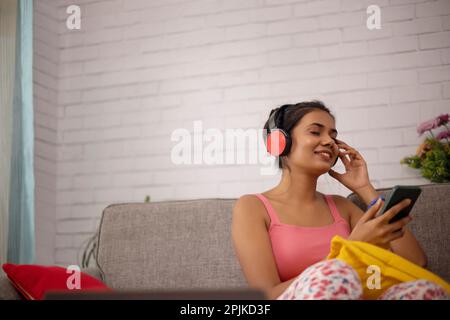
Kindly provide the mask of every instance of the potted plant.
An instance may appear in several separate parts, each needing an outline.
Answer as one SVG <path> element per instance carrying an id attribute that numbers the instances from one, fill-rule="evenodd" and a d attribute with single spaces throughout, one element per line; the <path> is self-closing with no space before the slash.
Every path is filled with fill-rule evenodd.
<path id="1" fill-rule="evenodd" d="M 447 125 L 449 121 L 449 114 L 442 114 L 435 118 L 421 123 L 417 128 L 417 130 L 419 137 L 428 131 L 431 136 L 425 138 L 425 139 L 418 147 L 415 155 L 403 158 L 400 162 L 402 164 L 406 164 L 412 168 L 419 169 L 423 177 L 433 182 L 437 183 L 450 182 L 450 142 L 449 144 L 450 131 Z M 442 126 L 446 128 L 435 136 L 432 131 Z"/>

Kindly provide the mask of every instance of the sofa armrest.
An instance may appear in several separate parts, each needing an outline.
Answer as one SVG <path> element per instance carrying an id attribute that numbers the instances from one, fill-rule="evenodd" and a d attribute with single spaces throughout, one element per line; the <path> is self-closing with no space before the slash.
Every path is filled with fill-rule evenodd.
<path id="1" fill-rule="evenodd" d="M 0 300 L 21 300 L 21 297 L 4 272 L 1 269 L 0 274 Z"/>

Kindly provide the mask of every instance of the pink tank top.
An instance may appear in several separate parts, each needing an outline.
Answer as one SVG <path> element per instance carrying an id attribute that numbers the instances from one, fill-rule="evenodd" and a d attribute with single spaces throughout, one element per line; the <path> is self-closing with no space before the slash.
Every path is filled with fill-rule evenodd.
<path id="1" fill-rule="evenodd" d="M 305 227 L 281 223 L 278 218 L 277 214 L 267 198 L 261 194 L 255 194 L 264 204 L 270 218 L 269 235 L 271 240 L 272 248 L 280 279 L 283 282 L 288 280 L 298 275 L 311 265 L 324 259 L 329 253 L 331 240 L 335 235 L 339 235 L 345 239 L 349 236 L 351 230 L 348 223 L 339 213 L 333 200 L 331 195 L 324 195 L 331 212 L 335 223 L 320 227 Z"/>

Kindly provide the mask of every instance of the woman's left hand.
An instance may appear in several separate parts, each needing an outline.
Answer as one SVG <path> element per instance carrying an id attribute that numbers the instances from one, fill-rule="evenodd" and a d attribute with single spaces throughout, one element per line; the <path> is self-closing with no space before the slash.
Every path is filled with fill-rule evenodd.
<path id="1" fill-rule="evenodd" d="M 330 176 L 331 176 L 340 182 L 346 187 L 354 192 L 358 192 L 356 191 L 371 184 L 370 183 L 368 172 L 367 165 L 364 159 L 359 152 L 355 149 L 349 146 L 341 140 L 336 140 L 339 152 L 338 156 L 344 164 L 345 169 L 345 173 L 341 174 L 331 169 L 328 172 Z M 344 149 L 346 151 L 340 151 L 340 149 Z"/>

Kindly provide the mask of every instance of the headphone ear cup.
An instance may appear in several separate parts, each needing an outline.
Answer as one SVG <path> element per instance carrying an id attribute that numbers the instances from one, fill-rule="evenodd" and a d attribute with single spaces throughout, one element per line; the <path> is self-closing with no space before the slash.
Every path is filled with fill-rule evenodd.
<path id="1" fill-rule="evenodd" d="M 274 129 L 268 134 L 267 139 L 267 151 L 273 156 L 281 156 L 286 154 L 287 146 L 290 148 L 290 139 L 282 129 Z"/>
<path id="2" fill-rule="evenodd" d="M 333 168 L 337 162 L 339 157 L 336 157 L 335 161 L 332 166 Z"/>

